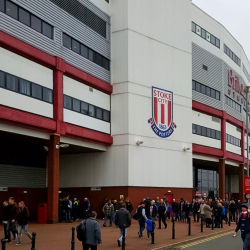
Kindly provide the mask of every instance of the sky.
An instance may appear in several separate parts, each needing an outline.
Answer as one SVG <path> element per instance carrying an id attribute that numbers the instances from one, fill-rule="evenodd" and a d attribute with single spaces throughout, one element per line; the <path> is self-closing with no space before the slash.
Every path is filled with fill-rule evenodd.
<path id="1" fill-rule="evenodd" d="M 250 62 L 250 0 L 192 0 L 192 2 L 204 11 L 222 24 L 236 39 L 242 46 Z"/>

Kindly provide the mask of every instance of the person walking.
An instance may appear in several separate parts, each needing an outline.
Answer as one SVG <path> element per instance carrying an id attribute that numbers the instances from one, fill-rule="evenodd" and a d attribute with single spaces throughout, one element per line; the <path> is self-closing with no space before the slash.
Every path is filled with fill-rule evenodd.
<path id="1" fill-rule="evenodd" d="M 157 214 L 157 209 L 154 203 L 154 201 L 151 201 L 150 205 L 146 210 L 146 215 L 148 219 L 146 222 L 148 221 L 152 221 L 147 223 L 150 223 L 151 224 L 151 228 L 152 228 L 152 224 L 154 223 L 151 222 L 154 222 L 155 222 Z M 148 240 L 151 234 L 151 231 L 148 231 L 147 229 L 147 238 Z"/>
<path id="2" fill-rule="evenodd" d="M 107 220 L 109 220 L 109 225 L 111 228 L 112 224 L 112 216 L 114 212 L 114 206 L 111 202 L 111 200 L 107 200 L 109 201 L 104 205 L 103 209 L 102 209 L 105 216 L 104 222 L 103 226 L 106 227 Z"/>
<path id="3" fill-rule="evenodd" d="M 67 215 L 68 222 L 72 223 L 72 201 L 70 199 L 69 194 L 67 197 L 68 204 Z"/>
<path id="4" fill-rule="evenodd" d="M 126 205 L 126 209 L 130 212 L 130 215 L 133 209 L 133 206 L 128 197 L 127 197 L 125 201 Z"/>
<path id="5" fill-rule="evenodd" d="M 6 199 L 3 203 L 2 215 L 4 230 L 4 239 L 8 239 L 7 227 L 8 219 L 8 202 Z"/>
<path id="6" fill-rule="evenodd" d="M 231 214 L 232 223 L 235 223 L 235 214 L 237 210 L 237 207 L 234 201 L 232 199 L 229 206 L 229 211 Z"/>
<path id="7" fill-rule="evenodd" d="M 166 230 L 167 226 L 165 215 L 167 211 L 166 206 L 163 200 L 164 199 L 161 199 L 158 207 L 159 223 L 158 229 L 161 229 L 161 221 L 162 221 L 165 227 Z"/>
<path id="8" fill-rule="evenodd" d="M 123 227 L 125 227 L 125 233 L 124 237 L 128 236 L 127 235 L 127 229 L 131 224 L 131 215 L 127 209 L 126 211 L 126 204 L 124 202 L 121 204 L 121 208 L 117 211 L 115 219 L 115 223 L 117 227 L 118 226 L 120 230 L 120 237 L 117 241 L 119 247 L 121 246 L 123 235 Z"/>
<path id="9" fill-rule="evenodd" d="M 140 206 L 139 206 L 137 210 L 138 216 L 139 220 L 138 218 L 139 228 L 139 233 L 138 231 L 139 238 L 142 238 L 143 236 L 143 232 L 145 228 L 145 221 L 148 220 L 147 215 L 146 217 L 145 206 L 145 202 L 142 202 Z"/>
<path id="10" fill-rule="evenodd" d="M 213 207 L 212 209 L 209 205 L 209 202 L 207 202 L 204 206 L 204 219 L 206 222 L 206 227 L 209 228 L 211 223 L 213 223 L 212 220 L 212 215 Z"/>
<path id="11" fill-rule="evenodd" d="M 68 222 L 67 217 L 69 205 L 69 202 L 66 197 L 64 197 L 61 203 L 62 205 L 61 204 L 62 210 L 62 216 L 65 221 L 66 224 Z"/>
<path id="12" fill-rule="evenodd" d="M 206 205 L 203 200 L 201 200 L 200 209 L 200 218 L 201 218 L 203 225 L 205 222 L 205 213 L 204 208 Z"/>
<path id="13" fill-rule="evenodd" d="M 175 199 L 173 199 L 172 208 L 172 214 L 173 212 L 172 216 L 176 222 L 178 218 L 179 221 L 180 220 L 179 217 L 179 210 L 180 204 L 178 202 L 177 203 Z"/>
<path id="14" fill-rule="evenodd" d="M 97 214 L 94 210 L 90 213 L 90 217 L 82 221 L 79 226 L 81 226 L 82 231 L 86 233 L 86 241 L 82 242 L 83 248 L 83 250 L 97 250 L 97 246 L 100 245 L 101 245 L 102 241 L 101 240 L 101 231 L 100 226 L 96 219 L 97 218 Z"/>
<path id="15" fill-rule="evenodd" d="M 14 241 L 16 239 L 18 232 L 16 229 L 16 223 L 18 215 L 18 208 L 13 197 L 10 197 L 8 203 L 9 203 L 7 211 L 8 211 L 7 214 L 8 219 L 7 226 L 8 242 L 11 242 L 11 237 L 10 232 L 12 231 L 14 237 Z"/>
<path id="16" fill-rule="evenodd" d="M 73 210 L 72 208 L 73 213 L 73 217 L 74 221 L 78 221 L 79 219 L 79 204 L 77 198 L 74 198 L 73 205 Z"/>
<path id="17" fill-rule="evenodd" d="M 18 243 L 17 241 L 16 245 L 20 245 L 21 244 L 21 240 L 22 236 L 21 231 L 23 230 L 26 235 L 32 240 L 32 238 L 31 234 L 27 231 L 28 227 L 29 211 L 28 209 L 25 205 L 23 201 L 20 201 L 18 207 L 19 205 L 19 212 L 17 220 L 18 226 Z"/>
<path id="18" fill-rule="evenodd" d="M 168 220 L 170 220 L 170 215 L 172 211 L 172 206 L 168 201 L 166 207 L 167 207 L 166 218 Z"/>
<path id="19" fill-rule="evenodd" d="M 242 212 L 239 218 L 239 220 L 233 236 L 236 237 L 239 230 L 241 230 L 241 236 L 243 243 L 243 250 L 249 250 L 250 248 L 250 216 L 248 208 L 248 205 L 243 203 L 241 206 Z"/>
<path id="20" fill-rule="evenodd" d="M 85 219 L 88 218 L 89 218 L 90 210 L 91 210 L 90 203 L 89 199 L 85 197 L 84 199 L 84 203 L 83 208 L 84 211 L 83 215 Z"/>

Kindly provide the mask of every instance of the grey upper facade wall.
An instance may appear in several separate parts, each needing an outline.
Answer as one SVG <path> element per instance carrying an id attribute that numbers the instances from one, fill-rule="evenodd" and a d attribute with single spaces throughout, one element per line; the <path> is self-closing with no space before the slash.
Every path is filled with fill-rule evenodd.
<path id="1" fill-rule="evenodd" d="M 48 23 L 54 27 L 54 35 L 53 40 L 25 25 L 11 17 L 1 12 L 0 13 L 0 29 L 5 32 L 46 52 L 52 55 L 61 57 L 66 60 L 66 62 L 102 80 L 110 83 L 110 71 L 107 70 L 76 53 L 67 48 L 62 45 L 62 33 L 64 32 L 83 44 L 109 59 L 111 58 L 110 45 L 110 17 L 99 9 L 88 0 L 77 0 L 80 2 L 101 18 L 107 23 L 107 32 L 106 39 L 99 34 L 48 0 L 36 1 L 38 0 L 12 0 L 12 2 L 27 10 Z"/>

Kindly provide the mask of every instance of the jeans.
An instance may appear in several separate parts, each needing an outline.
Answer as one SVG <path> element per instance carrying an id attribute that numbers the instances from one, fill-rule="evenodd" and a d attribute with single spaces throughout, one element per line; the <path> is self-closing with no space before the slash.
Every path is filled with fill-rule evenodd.
<path id="1" fill-rule="evenodd" d="M 112 226 L 112 216 L 106 216 L 105 214 L 104 225 L 106 225 L 107 221 L 108 219 L 110 223 L 110 226 Z"/>
<path id="2" fill-rule="evenodd" d="M 174 220 L 178 220 L 176 219 L 180 220 L 178 211 L 173 211 L 172 214 L 172 218 L 173 216 Z"/>
<path id="3" fill-rule="evenodd" d="M 139 224 L 139 233 L 141 237 L 142 235 L 142 233 L 145 228 L 145 220 L 138 220 Z"/>
<path id="4" fill-rule="evenodd" d="M 241 233 L 241 237 L 243 241 L 243 250 L 250 250 L 250 233 L 244 234 L 246 233 Z"/>
<path id="5" fill-rule="evenodd" d="M 194 223 L 195 221 L 196 223 L 196 216 L 197 218 L 197 222 L 199 222 L 200 214 L 199 212 L 193 212 Z"/>
<path id="6" fill-rule="evenodd" d="M 21 242 L 21 236 L 22 238 L 21 231 L 23 230 L 26 235 L 32 240 L 32 238 L 31 234 L 27 231 L 28 227 L 28 225 L 19 225 L 18 228 L 18 241 Z"/>
<path id="7" fill-rule="evenodd" d="M 67 213 L 67 217 L 68 221 L 71 221 L 72 220 L 71 213 L 71 208 L 68 208 Z"/>
<path id="8" fill-rule="evenodd" d="M 165 214 L 159 214 L 159 227 L 161 230 L 161 220 L 166 228 L 167 226 L 165 218 Z"/>
<path id="9" fill-rule="evenodd" d="M 185 218 L 185 213 L 182 209 L 181 211 L 181 220 L 184 220 Z"/>
<path id="10" fill-rule="evenodd" d="M 121 238 L 120 236 L 119 241 L 122 242 L 123 234 L 123 229 L 120 229 Z M 127 228 L 125 228 L 125 238 L 127 235 Z"/>
<path id="11" fill-rule="evenodd" d="M 93 250 L 97 250 L 97 245 L 92 245 L 84 243 L 83 246 L 83 250 L 90 250 L 88 249 Z"/>
<path id="12" fill-rule="evenodd" d="M 9 243 L 11 240 L 11 236 L 10 232 L 12 232 L 14 238 L 16 237 L 14 236 L 18 233 L 16 229 L 16 221 L 14 222 L 8 221 L 7 224 L 7 229 L 8 239 Z"/>
<path id="13" fill-rule="evenodd" d="M 3 222 L 4 230 L 4 239 L 8 239 L 7 225 L 7 222 Z"/>

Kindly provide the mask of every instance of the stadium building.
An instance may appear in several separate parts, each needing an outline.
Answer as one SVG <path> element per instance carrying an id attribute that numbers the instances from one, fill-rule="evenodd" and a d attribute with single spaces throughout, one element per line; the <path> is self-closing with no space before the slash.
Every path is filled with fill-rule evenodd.
<path id="1" fill-rule="evenodd" d="M 17 201 L 24 200 L 30 210 L 31 218 L 36 220 L 38 203 L 48 203 L 48 223 L 55 223 L 58 219 L 58 196 L 67 196 L 90 199 L 92 209 L 100 211 L 101 203 L 105 196 L 112 198 L 129 197 L 135 208 L 143 198 L 167 195 L 170 200 L 184 198 L 190 201 L 195 196 L 245 199 L 243 187 L 243 178 L 246 173 L 246 94 L 244 90 L 250 81 L 250 65 L 243 48 L 224 26 L 205 13 L 189 0 L 53 0 L 0 0 L 0 196 L 2 200 L 14 195 Z"/>

